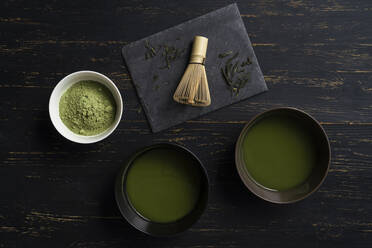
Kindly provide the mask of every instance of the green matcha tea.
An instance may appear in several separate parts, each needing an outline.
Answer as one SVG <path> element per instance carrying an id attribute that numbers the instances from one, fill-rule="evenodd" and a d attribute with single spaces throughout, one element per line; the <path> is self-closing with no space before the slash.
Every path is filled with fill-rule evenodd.
<path id="1" fill-rule="evenodd" d="M 287 115 L 272 115 L 263 118 L 254 124 L 246 134 L 243 143 L 244 159 L 246 167 L 249 173 L 257 183 L 267 188 L 280 191 L 290 189 L 304 183 L 311 173 L 316 157 L 314 145 L 311 135 L 308 133 L 306 128 L 302 125 L 300 120 L 294 118 Z"/>
<path id="2" fill-rule="evenodd" d="M 71 86 L 62 96 L 59 105 L 59 111 L 62 122 L 74 133 L 87 136 L 99 134 L 109 128 L 114 123 L 116 112 L 116 104 L 114 98 L 108 88 L 99 82 L 91 81 L 79 81 Z"/>
<path id="3" fill-rule="evenodd" d="M 129 199 L 132 205 L 140 215 L 151 221 L 161 223 L 167 223 L 177 221 L 192 211 L 198 202 L 201 188 L 201 170 L 197 161 L 185 152 L 168 148 L 156 148 L 146 152 L 136 159 L 133 162 L 129 169 L 126 180 L 126 191 Z"/>

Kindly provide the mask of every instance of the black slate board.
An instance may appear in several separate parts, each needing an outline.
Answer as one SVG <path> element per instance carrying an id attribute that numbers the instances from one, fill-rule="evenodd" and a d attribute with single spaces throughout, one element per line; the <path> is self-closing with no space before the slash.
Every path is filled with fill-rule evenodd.
<path id="1" fill-rule="evenodd" d="M 238 9 L 237 4 L 232 4 L 225 7 L 137 41 L 123 47 L 122 53 L 148 120 L 153 132 L 157 132 L 220 108 L 242 100 L 267 90 L 266 84 Z M 206 69 L 212 102 L 209 107 L 194 107 L 174 102 L 172 96 L 187 66 L 193 39 L 197 34 L 209 38 L 206 62 Z M 234 52 L 239 51 L 239 59 L 243 60 L 249 57 L 253 63 L 247 68 L 251 73 L 251 79 L 238 95 L 232 94 L 222 76 L 221 69 L 227 58 L 221 60 L 217 55 L 230 50 Z M 159 54 L 149 59 L 145 58 L 146 49 L 145 45 L 147 41 L 154 47 L 165 44 L 186 50 L 182 57 L 172 63 L 170 69 L 162 69 L 165 65 L 164 58 Z"/>

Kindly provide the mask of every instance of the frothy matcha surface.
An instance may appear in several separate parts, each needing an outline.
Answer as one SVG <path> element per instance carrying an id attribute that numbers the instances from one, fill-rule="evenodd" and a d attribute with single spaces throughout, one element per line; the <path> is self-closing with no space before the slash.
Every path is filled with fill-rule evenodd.
<path id="1" fill-rule="evenodd" d="M 300 121 L 289 116 L 283 115 L 272 115 L 264 118 L 255 123 L 246 134 L 243 142 L 244 158 L 245 164 L 248 171 L 255 181 L 268 188 L 276 190 L 288 190 L 303 183 L 309 176 L 314 165 L 316 156 L 315 151 L 314 144 L 310 135 L 305 127 L 300 124 Z"/>
<path id="2" fill-rule="evenodd" d="M 201 183 L 201 171 L 198 164 L 187 153 L 172 149 L 162 148 L 156 148 L 146 152 L 136 159 L 131 166 L 127 175 L 125 188 L 132 206 L 144 217 L 152 221 L 162 223 L 167 223 L 177 221 L 189 213 L 193 210 L 199 198 Z"/>
<path id="3" fill-rule="evenodd" d="M 77 134 L 89 136 L 98 134 L 109 128 L 114 122 L 116 110 L 116 104 L 111 92 L 103 84 L 93 81 L 79 81 L 70 87 L 62 96 L 59 103 L 59 111 L 60 117 L 64 124 L 72 131 Z"/>

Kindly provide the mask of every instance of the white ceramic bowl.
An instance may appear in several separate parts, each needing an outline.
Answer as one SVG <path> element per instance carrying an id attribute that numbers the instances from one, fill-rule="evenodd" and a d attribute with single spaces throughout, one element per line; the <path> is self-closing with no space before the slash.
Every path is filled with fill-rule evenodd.
<path id="1" fill-rule="evenodd" d="M 52 123 L 59 133 L 67 139 L 74 142 L 84 144 L 94 143 L 102 140 L 109 136 L 115 129 L 118 125 L 121 119 L 123 108 L 123 104 L 120 92 L 113 82 L 107 77 L 102 74 L 92 71 L 80 71 L 70 74 L 62 79 L 56 86 L 53 91 L 50 98 L 49 105 L 49 112 Z M 59 112 L 59 105 L 60 99 L 64 92 L 74 84 L 83 80 L 90 80 L 95 81 L 101 83 L 107 87 L 111 92 L 115 100 L 116 104 L 116 114 L 114 122 L 111 127 L 99 134 L 91 136 L 87 136 L 79 135 L 73 132 L 65 126 L 60 117 Z"/>

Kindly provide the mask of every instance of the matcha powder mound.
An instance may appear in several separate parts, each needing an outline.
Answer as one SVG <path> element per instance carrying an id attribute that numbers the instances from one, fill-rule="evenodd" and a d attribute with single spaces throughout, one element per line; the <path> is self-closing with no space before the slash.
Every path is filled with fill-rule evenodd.
<path id="1" fill-rule="evenodd" d="M 109 128 L 113 123 L 115 118 L 116 108 L 115 101 L 110 91 L 103 85 L 94 81 L 79 81 L 69 88 L 62 96 L 59 105 L 59 111 L 60 117 L 65 125 L 72 131 L 77 134 L 89 136 L 98 134 Z"/>

